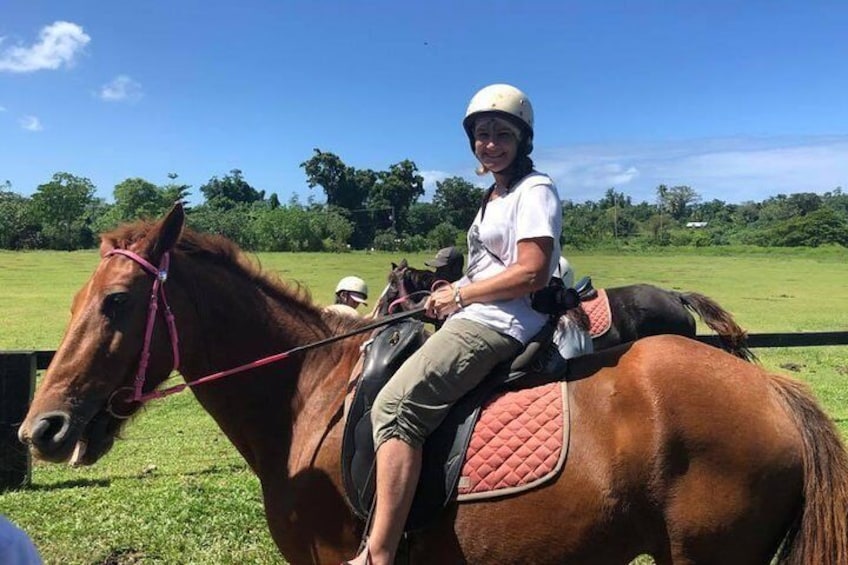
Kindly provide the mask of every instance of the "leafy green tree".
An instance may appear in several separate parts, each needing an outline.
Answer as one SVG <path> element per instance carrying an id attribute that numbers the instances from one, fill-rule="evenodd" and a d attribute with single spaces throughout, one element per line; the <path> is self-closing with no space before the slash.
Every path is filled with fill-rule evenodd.
<path id="1" fill-rule="evenodd" d="M 817 210 L 821 205 L 821 197 L 813 193 L 796 193 L 791 195 L 779 194 L 774 197 L 770 197 L 761 203 L 760 208 L 759 220 L 765 224 L 787 220 L 798 216 L 802 216 Z"/>
<path id="2" fill-rule="evenodd" d="M 730 224 L 736 207 L 737 206 L 729 204 L 717 199 L 695 205 L 692 209 L 692 216 L 695 220 L 700 221 L 708 222 L 711 226 L 717 224 Z"/>
<path id="3" fill-rule="evenodd" d="M 829 208 L 822 208 L 801 216 L 797 216 L 781 222 L 766 230 L 760 231 L 754 239 L 758 245 L 788 247 L 807 246 L 816 247 L 828 244 L 837 244 L 848 247 L 848 220 Z"/>
<path id="4" fill-rule="evenodd" d="M 481 204 L 484 190 L 460 177 L 451 177 L 441 181 L 437 181 L 433 202 L 438 208 L 443 218 L 457 228 L 466 229 L 470 226 Z"/>
<path id="5" fill-rule="evenodd" d="M 376 179 L 376 173 L 369 170 L 360 171 L 348 166 L 335 154 L 315 148 L 313 157 L 299 165 L 306 172 L 308 185 L 311 189 L 318 185 L 324 190 L 328 206 L 336 206 L 350 210 L 362 209 L 370 190 Z"/>
<path id="6" fill-rule="evenodd" d="M 407 217 L 409 233 L 414 234 L 427 234 L 444 220 L 445 216 L 442 209 L 434 203 L 424 202 L 417 202 L 410 206 Z"/>
<path id="7" fill-rule="evenodd" d="M 460 232 L 452 223 L 446 222 L 438 225 L 428 234 L 427 238 L 432 247 L 438 249 L 454 245 Z"/>
<path id="8" fill-rule="evenodd" d="M 583 203 L 576 203 L 567 199 L 563 204 L 563 223 L 562 244 L 565 249 L 590 247 L 603 239 L 604 235 L 602 227 L 602 220 L 603 212 L 597 204 L 591 201 Z"/>
<path id="9" fill-rule="evenodd" d="M 752 201 L 748 201 L 736 206 L 733 215 L 733 223 L 737 226 L 747 226 L 755 223 L 759 221 L 760 217 L 761 204 Z"/>
<path id="10" fill-rule="evenodd" d="M 825 193 L 822 197 L 822 205 L 831 209 L 844 216 L 848 217 L 848 194 L 844 193 L 841 187 L 837 187 L 835 190 Z"/>
<path id="11" fill-rule="evenodd" d="M 635 235 L 638 231 L 639 224 L 632 216 L 629 208 L 622 208 L 617 206 L 613 206 L 603 210 L 604 222 L 604 235 L 616 238 L 627 238 Z"/>
<path id="12" fill-rule="evenodd" d="M 160 217 L 173 203 L 166 200 L 164 192 L 154 184 L 141 178 L 128 178 L 114 187 L 115 210 L 119 221 L 127 221 L 142 218 L 151 219 Z"/>
<path id="13" fill-rule="evenodd" d="M 670 241 L 670 232 L 669 219 L 661 214 L 663 213 L 658 213 L 647 220 L 644 225 L 645 228 L 650 237 L 653 244 L 662 246 L 667 245 Z"/>
<path id="14" fill-rule="evenodd" d="M 349 220 L 337 209 L 322 210 L 309 208 L 310 222 L 315 230 L 319 233 L 323 240 L 323 246 L 325 250 L 339 251 L 347 250 L 349 243 L 354 232 L 354 224 Z"/>
<path id="15" fill-rule="evenodd" d="M 158 186 L 142 178 L 129 178 L 116 185 L 113 192 L 115 203 L 111 205 L 105 205 L 93 216 L 97 230 L 102 231 L 112 229 L 121 223 L 141 219 L 156 219 L 165 214 L 177 201 L 182 201 L 187 195 L 190 186 L 173 182 L 178 175 L 171 172 L 168 176 L 171 182 L 163 186 Z"/>
<path id="16" fill-rule="evenodd" d="M 228 208 L 222 208 L 205 203 L 193 208 L 187 213 L 187 224 L 196 230 L 221 235 L 231 239 L 245 249 L 252 250 L 256 248 L 255 233 L 251 226 L 254 213 L 254 209 L 250 206 L 245 204 L 238 204 Z"/>
<path id="17" fill-rule="evenodd" d="M 631 198 L 613 187 L 606 190 L 603 198 L 598 202 L 598 206 L 602 209 L 628 208 L 632 206 Z"/>
<path id="18" fill-rule="evenodd" d="M 220 179 L 215 175 L 205 184 L 200 187 L 200 191 L 204 195 L 207 204 L 215 208 L 226 210 L 235 208 L 239 206 L 264 200 L 264 191 L 259 191 L 255 189 L 244 180 L 241 169 L 232 169 L 229 174 Z"/>
<path id="19" fill-rule="evenodd" d="M 252 226 L 257 249 L 271 251 L 311 251 L 320 250 L 322 246 L 321 235 L 310 220 L 310 213 L 299 206 L 287 206 L 273 209 L 258 210 L 254 216 Z"/>
<path id="20" fill-rule="evenodd" d="M 423 177 L 419 175 L 416 164 L 408 159 L 389 166 L 389 170 L 378 173 L 377 181 L 371 189 L 368 201 L 369 207 L 391 207 L 395 232 L 404 233 L 408 227 L 407 217 L 409 208 L 418 198 L 424 194 Z"/>
<path id="21" fill-rule="evenodd" d="M 33 211 L 36 219 L 40 222 L 46 243 L 50 248 L 70 250 L 93 245 L 93 239 L 90 227 L 91 219 L 87 212 L 89 207 L 93 202 L 95 187 L 88 178 L 78 177 L 65 172 L 55 173 L 50 182 L 38 186 L 32 198 Z"/>
<path id="22" fill-rule="evenodd" d="M 679 222 L 685 219 L 688 215 L 690 207 L 700 201 L 700 196 L 695 190 L 688 186 L 675 186 L 667 190 L 666 195 L 666 208 L 673 219 Z"/>
<path id="23" fill-rule="evenodd" d="M 401 240 L 397 233 L 392 229 L 388 229 L 386 230 L 378 230 L 373 241 L 373 247 L 378 250 L 383 251 L 399 251 L 401 248 Z"/>
<path id="24" fill-rule="evenodd" d="M 603 221 L 604 235 L 616 238 L 625 238 L 634 234 L 637 230 L 638 224 L 631 212 L 632 205 L 630 197 L 621 192 L 615 190 L 615 188 L 608 188 L 604 196 L 598 203 L 598 208 L 603 211 Z"/>
<path id="25" fill-rule="evenodd" d="M 169 210 L 174 203 L 184 201 L 189 195 L 191 186 L 183 183 L 175 182 L 179 175 L 172 172 L 167 175 L 170 182 L 160 187 L 162 194 L 162 199 L 165 206 L 165 211 Z"/>
<path id="26" fill-rule="evenodd" d="M 11 184 L 7 181 L 0 186 L 5 190 L 0 190 L 0 248 L 7 249 L 21 249 L 39 247 L 39 227 L 33 216 L 30 199 L 15 193 L 11 191 Z"/>

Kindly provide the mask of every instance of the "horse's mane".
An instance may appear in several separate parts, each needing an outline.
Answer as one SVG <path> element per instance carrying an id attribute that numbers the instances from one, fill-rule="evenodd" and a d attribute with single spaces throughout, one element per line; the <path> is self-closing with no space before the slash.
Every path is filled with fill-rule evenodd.
<path id="1" fill-rule="evenodd" d="M 278 302 L 287 303 L 293 302 L 321 317 L 333 331 L 340 332 L 355 328 L 363 323 L 361 320 L 326 312 L 322 313 L 306 287 L 295 281 L 284 281 L 277 274 L 263 270 L 257 259 L 251 257 L 232 241 L 221 235 L 199 232 L 185 227 L 177 243 L 175 251 L 204 261 L 210 262 L 246 279 L 267 295 Z M 145 220 L 121 225 L 114 229 L 101 235 L 101 241 L 104 246 L 124 249 L 147 238 L 155 224 Z"/>

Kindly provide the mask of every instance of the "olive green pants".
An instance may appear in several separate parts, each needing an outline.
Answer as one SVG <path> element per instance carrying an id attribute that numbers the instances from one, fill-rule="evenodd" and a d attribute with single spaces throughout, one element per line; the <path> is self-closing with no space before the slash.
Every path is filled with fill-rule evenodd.
<path id="1" fill-rule="evenodd" d="M 388 439 L 397 438 L 414 447 L 420 447 L 445 418 L 452 405 L 486 378 L 494 366 L 517 355 L 523 349 L 520 342 L 473 321 L 450 319 L 423 344 L 396 372 L 375 399 L 371 414 L 375 449 Z"/>

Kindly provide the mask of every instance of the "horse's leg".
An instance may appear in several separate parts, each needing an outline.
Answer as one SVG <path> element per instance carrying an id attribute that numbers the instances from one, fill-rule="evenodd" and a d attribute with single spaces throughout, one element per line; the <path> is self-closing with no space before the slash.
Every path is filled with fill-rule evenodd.
<path id="1" fill-rule="evenodd" d="M 784 532 L 788 529 L 787 517 L 794 518 L 797 501 L 797 490 L 786 485 L 797 486 L 791 481 L 765 481 L 772 486 L 770 496 L 762 492 L 756 494 L 739 492 L 736 496 L 726 492 L 720 487 L 707 493 L 703 487 L 699 487 L 698 497 L 709 497 L 711 509 L 707 512 L 691 512 L 699 506 L 688 501 L 681 501 L 668 520 L 671 538 L 667 556 L 656 556 L 656 562 L 672 565 L 721 565 L 731 563 L 768 564 L 775 555 Z M 725 497 L 724 504 L 717 503 Z"/>
<path id="2" fill-rule="evenodd" d="M 770 391 L 768 377 L 754 366 L 727 358 L 726 365 L 735 365 L 735 374 L 721 379 L 706 379 L 704 375 L 675 381 L 672 371 L 663 379 L 665 414 L 674 433 L 667 436 L 662 455 L 660 488 L 665 493 L 662 504 L 667 529 L 670 558 L 674 565 L 686 564 L 769 563 L 798 513 L 803 483 L 802 438 L 781 402 Z M 707 365 L 709 350 L 688 347 L 689 358 L 697 365 Z M 684 350 L 668 341 L 668 359 L 680 358 Z M 692 401 L 720 397 L 719 403 Z M 662 367 L 651 366 L 655 376 Z M 661 366 L 667 359 L 659 358 Z"/>

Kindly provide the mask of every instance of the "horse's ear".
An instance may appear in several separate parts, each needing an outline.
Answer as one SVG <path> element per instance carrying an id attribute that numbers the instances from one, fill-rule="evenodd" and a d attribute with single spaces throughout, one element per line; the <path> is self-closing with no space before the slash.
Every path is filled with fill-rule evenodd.
<path id="1" fill-rule="evenodd" d="M 101 237 L 101 241 L 99 250 L 100 252 L 100 256 L 103 257 L 110 251 L 115 248 L 115 244 L 114 240 L 103 237 Z"/>
<path id="2" fill-rule="evenodd" d="M 400 267 L 405 269 L 409 266 L 407 261 L 405 257 L 401 260 Z"/>
<path id="3" fill-rule="evenodd" d="M 398 267 L 397 263 L 391 262 L 392 270 L 396 270 Z"/>
<path id="4" fill-rule="evenodd" d="M 154 263 L 158 263 L 163 254 L 172 250 L 181 236 L 185 221 L 185 214 L 183 206 L 181 202 L 177 202 L 164 219 L 159 222 L 153 229 L 149 237 L 150 245 L 148 255 L 150 260 Z"/>

